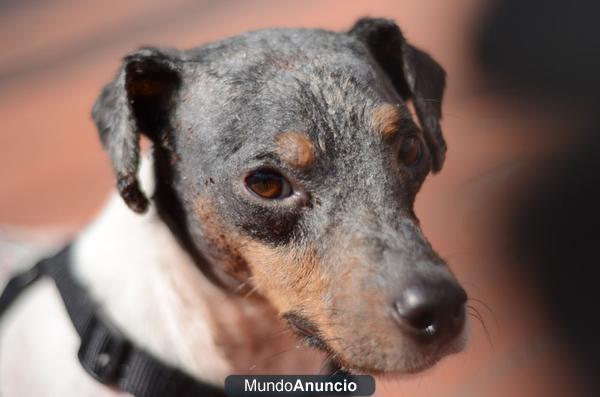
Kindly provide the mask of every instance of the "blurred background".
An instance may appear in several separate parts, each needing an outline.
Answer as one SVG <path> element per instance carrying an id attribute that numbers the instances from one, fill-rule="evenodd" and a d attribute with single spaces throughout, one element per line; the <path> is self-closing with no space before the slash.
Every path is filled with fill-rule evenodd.
<path id="1" fill-rule="evenodd" d="M 428 51 L 444 66 L 449 76 L 443 109 L 443 128 L 449 149 L 447 162 L 441 174 L 428 178 L 417 200 L 417 213 L 432 244 L 450 264 L 471 298 L 470 341 L 465 353 L 448 358 L 429 372 L 404 379 L 379 379 L 377 396 L 591 396 L 597 367 L 597 289 L 590 271 L 598 262 L 592 250 L 600 235 L 596 229 L 598 195 L 596 119 L 600 34 L 593 19 L 599 12 L 592 2 L 454 0 L 286 1 L 177 0 L 112 2 L 81 0 L 2 0 L 0 6 L 0 271 L 8 272 L 22 240 L 47 245 L 83 227 L 98 212 L 113 186 L 111 171 L 90 118 L 91 107 L 102 86 L 112 78 L 123 55 L 142 45 L 191 47 L 248 30 L 269 27 L 322 27 L 337 30 L 348 29 L 359 16 L 380 16 L 396 20 L 410 42 Z"/>

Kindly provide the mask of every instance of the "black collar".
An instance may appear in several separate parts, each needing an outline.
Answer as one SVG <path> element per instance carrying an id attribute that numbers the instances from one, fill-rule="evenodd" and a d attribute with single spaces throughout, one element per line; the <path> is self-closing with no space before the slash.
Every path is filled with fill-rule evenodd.
<path id="1" fill-rule="evenodd" d="M 53 279 L 60 293 L 69 316 L 82 341 L 77 355 L 81 364 L 88 374 L 104 385 L 114 387 L 138 397 L 168 397 L 172 396 L 183 397 L 226 397 L 223 389 L 197 380 L 178 369 L 162 362 L 143 349 L 137 346 L 108 321 L 92 298 L 71 273 L 70 262 L 70 247 L 68 246 L 55 255 L 42 260 L 29 270 L 16 276 L 11 279 L 0 296 L 0 317 L 22 291 L 42 276 L 47 276 Z"/>

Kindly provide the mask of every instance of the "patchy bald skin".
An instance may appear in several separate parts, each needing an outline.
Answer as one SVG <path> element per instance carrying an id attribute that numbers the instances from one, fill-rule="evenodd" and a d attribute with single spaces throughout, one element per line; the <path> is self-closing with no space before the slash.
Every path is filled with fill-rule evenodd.
<path id="1" fill-rule="evenodd" d="M 294 131 L 287 132 L 283 132 L 276 137 L 277 145 L 277 152 L 282 160 L 295 167 L 302 168 L 306 168 L 313 164 L 315 159 L 315 152 L 313 143 L 307 135 L 303 133 Z"/>
<path id="2" fill-rule="evenodd" d="M 374 130 L 381 135 L 384 140 L 389 140 L 393 138 L 398 131 L 402 114 L 399 107 L 390 103 L 386 103 L 376 107 L 372 113 L 371 119 Z"/>

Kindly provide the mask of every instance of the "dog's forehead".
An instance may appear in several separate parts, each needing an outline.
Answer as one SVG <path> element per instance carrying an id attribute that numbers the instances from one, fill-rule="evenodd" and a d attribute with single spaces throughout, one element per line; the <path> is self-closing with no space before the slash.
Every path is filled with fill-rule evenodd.
<path id="1" fill-rule="evenodd" d="M 302 104 L 312 96 L 323 100 L 324 104 L 331 106 L 341 103 L 354 101 L 356 103 L 383 95 L 387 97 L 394 96 L 387 77 L 379 68 L 362 42 L 347 34 L 320 30 L 300 29 L 268 29 L 237 36 L 212 44 L 188 51 L 185 56 L 184 68 L 187 72 L 190 88 L 197 83 L 203 88 L 218 86 L 218 95 L 229 100 L 243 96 L 247 99 L 271 101 L 275 104 L 287 99 L 288 106 L 294 101 Z M 204 95 L 207 89 L 191 91 L 191 95 Z"/>
<path id="2" fill-rule="evenodd" d="M 275 145 L 279 134 L 291 131 L 306 135 L 317 149 L 326 150 L 327 144 L 355 144 L 360 141 L 378 139 L 372 134 L 365 133 L 366 129 L 372 128 L 375 109 L 385 103 L 402 104 L 402 101 L 391 87 L 388 79 L 379 69 L 362 43 L 347 34 L 317 30 L 295 29 L 273 29 L 251 33 L 189 51 L 185 65 L 185 81 L 182 92 L 184 116 L 201 135 L 213 142 L 221 142 L 215 148 L 226 158 L 229 151 L 247 146 L 254 152 Z M 245 145 L 250 138 L 252 145 Z"/>
<path id="3" fill-rule="evenodd" d="M 200 63 L 215 75 L 225 78 L 233 76 L 250 74 L 254 77 L 259 77 L 275 70 L 288 69 L 293 69 L 299 65 L 305 65 L 309 63 L 335 65 L 351 64 L 369 58 L 369 52 L 362 42 L 348 34 L 315 29 L 285 29 L 266 29 L 232 37 L 187 51 L 184 57 L 189 61 L 196 61 Z"/>

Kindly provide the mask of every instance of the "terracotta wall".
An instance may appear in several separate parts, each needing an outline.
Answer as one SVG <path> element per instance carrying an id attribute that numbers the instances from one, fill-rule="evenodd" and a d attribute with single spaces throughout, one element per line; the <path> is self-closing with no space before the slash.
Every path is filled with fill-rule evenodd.
<path id="1" fill-rule="evenodd" d="M 472 55 L 473 34 L 487 3 L 478 0 L 326 1 L 144 1 L 110 2 L 98 1 L 60 0 L 47 2 L 11 1 L 0 4 L 0 224 L 36 228 L 52 226 L 81 227 L 97 212 L 112 187 L 111 172 L 89 116 L 93 102 L 103 84 L 112 78 L 122 55 L 143 44 L 189 47 L 249 29 L 278 26 L 348 28 L 359 15 L 383 16 L 395 19 L 411 41 L 429 51 L 445 66 L 450 80 L 445 103 L 443 127 L 449 146 L 448 161 L 442 173 L 429 179 L 418 199 L 417 212 L 435 248 L 445 257 L 466 287 L 487 328 L 487 336 L 481 323 L 471 318 L 471 339 L 466 352 L 449 358 L 425 374 L 410 378 L 379 380 L 379 396 L 555 396 L 576 395 L 577 383 L 570 357 L 553 333 L 528 277 L 503 259 L 498 238 L 507 199 L 513 193 L 516 179 L 511 165 L 547 149 L 538 136 L 554 124 L 540 110 L 504 100 L 486 87 Z"/>

